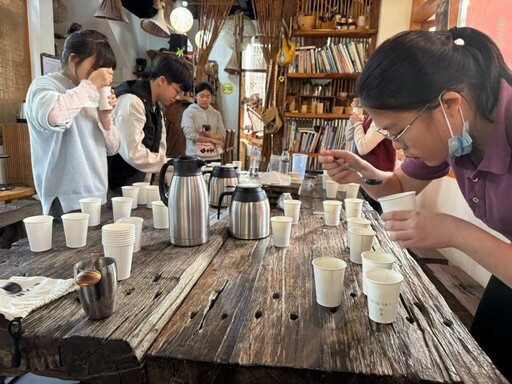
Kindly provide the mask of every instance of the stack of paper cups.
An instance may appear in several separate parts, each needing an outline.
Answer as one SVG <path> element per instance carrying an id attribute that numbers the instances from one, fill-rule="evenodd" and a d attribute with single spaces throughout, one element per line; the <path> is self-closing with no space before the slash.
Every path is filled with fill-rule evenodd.
<path id="1" fill-rule="evenodd" d="M 133 253 L 140 251 L 142 242 L 142 232 L 143 218 L 139 217 L 125 217 L 125 218 L 118 219 L 116 223 L 129 223 L 134 225 L 135 227 L 135 237 L 134 248 Z"/>
<path id="2" fill-rule="evenodd" d="M 361 254 L 362 262 L 362 271 L 363 275 L 367 272 L 372 270 L 379 269 L 386 269 L 391 270 L 394 263 L 396 259 L 392 254 L 376 251 L 366 251 Z M 366 281 L 363 277 L 363 294 L 367 295 Z"/>
<path id="3" fill-rule="evenodd" d="M 121 281 L 130 277 L 131 271 L 132 259 L 135 240 L 135 225 L 128 223 L 115 223 L 102 226 L 102 241 L 105 257 L 111 257 L 116 260 L 117 274 L 117 279 Z"/>

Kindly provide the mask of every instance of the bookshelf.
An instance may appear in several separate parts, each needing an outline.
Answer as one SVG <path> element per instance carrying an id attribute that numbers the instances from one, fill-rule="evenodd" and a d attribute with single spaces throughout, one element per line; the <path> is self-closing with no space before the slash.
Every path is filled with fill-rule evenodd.
<path id="1" fill-rule="evenodd" d="M 285 138 L 291 153 L 303 153 L 308 155 L 308 166 L 316 167 L 320 150 L 345 148 L 345 128 L 351 113 L 346 110 L 351 104 L 354 94 L 356 80 L 360 75 L 366 61 L 375 48 L 381 0 L 332 0 L 328 3 L 332 9 L 337 9 L 341 15 L 352 16 L 357 20 L 361 15 L 367 24 L 355 29 L 298 29 L 298 21 L 290 35 L 297 46 L 293 62 L 290 65 L 286 74 L 285 88 L 286 100 L 284 115 L 286 125 Z M 319 17 L 325 15 L 325 8 L 320 1 L 303 1 L 297 2 L 296 13 L 297 17 L 302 14 L 312 14 Z"/>

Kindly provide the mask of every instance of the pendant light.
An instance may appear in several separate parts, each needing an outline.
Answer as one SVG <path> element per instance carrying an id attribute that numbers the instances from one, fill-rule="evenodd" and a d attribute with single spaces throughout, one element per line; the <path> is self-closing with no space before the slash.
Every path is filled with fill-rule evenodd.
<path id="1" fill-rule="evenodd" d="M 145 19 L 141 21 L 141 28 L 146 32 L 152 35 L 159 37 L 170 38 L 170 31 L 165 21 L 164 14 L 164 4 L 159 0 L 154 0 L 153 7 L 158 10 L 156 14 L 150 19 Z"/>
<path id="2" fill-rule="evenodd" d="M 121 2 L 121 0 L 103 0 L 101 4 L 98 8 L 94 15 L 94 17 L 98 18 L 124 22 L 129 24 L 129 21 Z"/>
<path id="3" fill-rule="evenodd" d="M 193 16 L 189 9 L 183 6 L 182 7 L 183 3 L 180 2 L 178 7 L 173 9 L 170 15 L 170 23 L 175 32 L 179 34 L 185 34 L 192 28 L 193 24 Z"/>

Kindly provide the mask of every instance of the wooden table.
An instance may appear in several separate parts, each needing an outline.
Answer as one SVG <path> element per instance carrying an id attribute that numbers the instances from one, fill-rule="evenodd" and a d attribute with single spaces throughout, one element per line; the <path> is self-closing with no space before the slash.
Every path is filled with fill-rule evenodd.
<path id="1" fill-rule="evenodd" d="M 20 199 L 31 196 L 35 194 L 35 192 L 34 188 L 30 187 L 17 187 L 17 186 L 13 189 L 4 191 L 0 191 L 0 201 L 8 201 Z"/>
<path id="2" fill-rule="evenodd" d="M 495 383 L 506 382 L 476 343 L 408 253 L 389 241 L 379 217 L 370 211 L 366 213 L 378 235 L 373 248 L 392 252 L 398 259 L 396 267 L 404 276 L 397 319 L 392 325 L 379 325 L 368 320 L 366 297 L 362 294 L 361 267 L 348 262 L 343 301 L 338 309 L 327 309 L 316 305 L 311 261 L 315 256 L 332 255 L 348 260 L 345 224 L 324 230 L 321 216 L 303 209 L 299 224 L 292 230 L 293 242 L 287 250 L 273 247 L 270 238 L 257 241 L 242 241 L 228 237 L 226 218 L 213 225 L 209 243 L 200 247 L 178 248 L 169 245 L 167 231 L 153 229 L 149 210 L 139 207 L 132 215 L 145 217 L 143 250 L 135 254 L 131 277 L 119 284 L 117 309 L 113 317 L 98 321 L 87 320 L 74 294 L 61 298 L 32 313 L 24 320 L 23 359 L 20 369 L 9 369 L 11 343 L 5 332 L 5 322 L 0 324 L 0 375 L 32 371 L 64 378 L 73 378 L 95 383 L 224 383 L 293 383 L 312 382 L 396 383 L 426 381 L 437 382 Z M 101 248 L 99 227 L 90 231 L 86 249 L 66 250 L 61 229 L 57 227 L 53 250 L 40 254 L 31 254 L 25 241 L 21 241 L 15 251 L 0 252 L 0 279 L 16 274 L 41 274 L 53 277 L 68 278 L 72 276 L 72 264 Z"/>

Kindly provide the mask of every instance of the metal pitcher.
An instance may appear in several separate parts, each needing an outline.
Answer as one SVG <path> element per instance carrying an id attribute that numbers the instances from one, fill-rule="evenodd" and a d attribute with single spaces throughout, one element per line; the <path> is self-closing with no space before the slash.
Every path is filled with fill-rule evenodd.
<path id="1" fill-rule="evenodd" d="M 168 208 L 169 216 L 169 224 L 170 242 L 175 245 L 180 246 L 194 246 L 203 244 L 207 242 L 209 237 L 209 216 L 208 193 L 201 169 L 206 163 L 199 158 L 186 156 L 179 156 L 181 157 L 171 159 L 163 165 L 160 172 L 159 185 L 160 195 L 161 199 Z M 174 166 L 174 171 L 167 194 L 165 190 L 165 176 L 167 169 L 170 165 Z"/>

